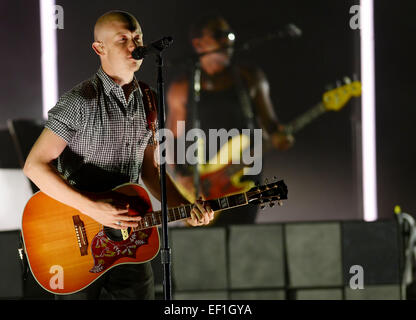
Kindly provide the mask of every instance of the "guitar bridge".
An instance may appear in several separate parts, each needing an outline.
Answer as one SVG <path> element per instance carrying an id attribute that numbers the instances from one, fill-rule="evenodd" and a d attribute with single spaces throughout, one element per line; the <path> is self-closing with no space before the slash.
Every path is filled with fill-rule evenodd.
<path id="1" fill-rule="evenodd" d="M 79 248 L 80 248 L 80 252 L 81 256 L 87 255 L 88 247 L 88 241 L 83 221 L 80 219 L 79 215 L 77 215 L 72 217 L 73 219 L 75 231 Z"/>

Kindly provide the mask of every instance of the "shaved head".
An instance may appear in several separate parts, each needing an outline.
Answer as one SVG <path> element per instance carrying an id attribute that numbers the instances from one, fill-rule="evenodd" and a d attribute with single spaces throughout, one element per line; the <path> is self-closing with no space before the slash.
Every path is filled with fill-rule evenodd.
<path id="1" fill-rule="evenodd" d="M 140 26 L 136 18 L 130 13 L 122 11 L 110 11 L 98 18 L 94 27 L 94 41 L 92 44 L 92 50 L 99 56 L 103 70 L 118 83 L 125 84 L 131 82 L 134 72 L 138 71 L 142 63 L 142 60 L 137 60 L 132 57 L 132 52 L 139 46 L 143 46 L 143 34 Z"/>
<path id="2" fill-rule="evenodd" d="M 101 16 L 96 22 L 94 29 L 94 41 L 104 41 L 106 34 L 107 30 L 112 27 L 116 23 L 122 23 L 125 25 L 126 29 L 132 31 L 132 32 L 138 30 L 141 34 L 141 28 L 137 20 L 134 16 L 129 13 L 122 11 L 110 11 Z"/>

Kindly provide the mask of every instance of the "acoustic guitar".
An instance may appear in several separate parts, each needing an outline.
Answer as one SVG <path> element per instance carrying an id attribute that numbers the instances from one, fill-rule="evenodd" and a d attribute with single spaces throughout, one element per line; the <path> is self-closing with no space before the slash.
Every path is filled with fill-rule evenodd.
<path id="1" fill-rule="evenodd" d="M 157 226 L 161 224 L 161 211 L 153 211 L 150 199 L 145 189 L 135 184 L 125 184 L 106 192 L 94 194 L 94 199 L 109 200 L 129 204 L 128 215 L 142 217 L 137 228 L 131 228 L 120 230 L 105 227 L 77 210 L 60 202 L 55 200 L 42 192 L 38 192 L 31 197 L 24 210 L 22 221 L 22 234 L 24 247 L 30 268 L 37 282 L 46 290 L 55 294 L 70 294 L 84 289 L 106 272 L 117 265 L 133 263 L 143 263 L 149 261 L 155 257 L 159 250 L 159 234 Z M 281 205 L 283 200 L 287 199 L 288 190 L 283 180 L 261 186 L 255 187 L 248 191 L 212 200 L 206 201 L 214 211 L 223 210 L 246 205 L 257 205 L 264 206 L 267 202 L 271 206 L 277 203 Z M 168 221 L 170 222 L 189 218 L 191 216 L 192 204 L 170 208 L 168 212 Z"/>

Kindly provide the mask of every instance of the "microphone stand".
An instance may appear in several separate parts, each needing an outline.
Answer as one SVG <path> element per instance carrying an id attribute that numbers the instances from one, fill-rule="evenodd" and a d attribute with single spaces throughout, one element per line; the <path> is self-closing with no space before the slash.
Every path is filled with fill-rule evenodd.
<path id="1" fill-rule="evenodd" d="M 163 289 L 164 287 L 164 300 L 172 300 L 171 273 L 171 248 L 169 247 L 168 232 L 168 214 L 167 207 L 166 184 L 166 166 L 165 161 L 162 161 L 162 151 L 159 147 L 160 171 L 161 203 L 162 225 L 162 246 L 160 251 L 161 255 L 161 262 L 163 266 L 164 274 Z M 163 73 L 162 69 L 163 65 L 163 59 L 160 51 L 156 56 L 157 67 L 158 69 L 157 74 L 158 102 L 159 100 L 158 109 L 159 130 L 163 130 L 165 127 L 165 110 L 164 87 Z"/>
<path id="2" fill-rule="evenodd" d="M 220 52 L 228 49 L 232 49 L 234 55 L 241 53 L 250 51 L 261 45 L 274 40 L 283 40 L 296 39 L 302 37 L 302 30 L 292 23 L 289 23 L 282 28 L 278 30 L 272 31 L 265 35 L 254 37 L 246 41 L 242 44 L 236 47 L 233 45 L 225 46 L 206 52 L 199 54 L 192 54 L 186 57 L 182 57 L 167 61 L 167 66 L 187 66 L 191 65 L 194 66 L 196 60 L 205 55 L 217 52 Z"/>
<path id="3" fill-rule="evenodd" d="M 201 84 L 201 67 L 198 59 L 194 63 L 192 70 L 190 87 L 192 91 L 192 100 L 190 101 L 190 105 L 192 109 L 192 122 L 193 128 L 200 128 L 199 107 L 200 96 Z M 200 156 L 199 152 L 200 152 L 199 136 L 198 135 L 197 140 L 198 147 L 196 152 L 198 161 L 194 166 L 193 175 L 193 180 L 195 192 L 195 199 L 199 199 L 200 189 L 200 171 L 199 173 L 200 166 L 199 162 Z"/>

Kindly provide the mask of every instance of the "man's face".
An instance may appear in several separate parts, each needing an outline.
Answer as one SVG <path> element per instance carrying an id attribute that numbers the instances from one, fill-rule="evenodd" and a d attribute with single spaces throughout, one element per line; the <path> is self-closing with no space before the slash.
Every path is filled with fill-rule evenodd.
<path id="1" fill-rule="evenodd" d="M 138 46 L 143 46 L 143 35 L 140 27 L 138 24 L 133 28 L 124 22 L 115 20 L 110 22 L 106 25 L 102 43 L 104 48 L 105 53 L 102 57 L 109 66 L 116 72 L 134 72 L 140 69 L 142 61 L 133 59 L 131 55 L 132 51 Z"/>
<path id="2" fill-rule="evenodd" d="M 194 47 L 197 53 L 201 54 L 217 50 L 223 48 L 223 50 L 203 55 L 200 59 L 202 65 L 209 65 L 211 69 L 216 71 L 214 72 L 219 72 L 230 63 L 230 61 L 233 51 L 232 47 L 234 41 L 229 38 L 228 39 L 229 29 L 227 26 L 210 29 L 207 28 L 203 30 L 202 37 L 193 40 Z"/>

